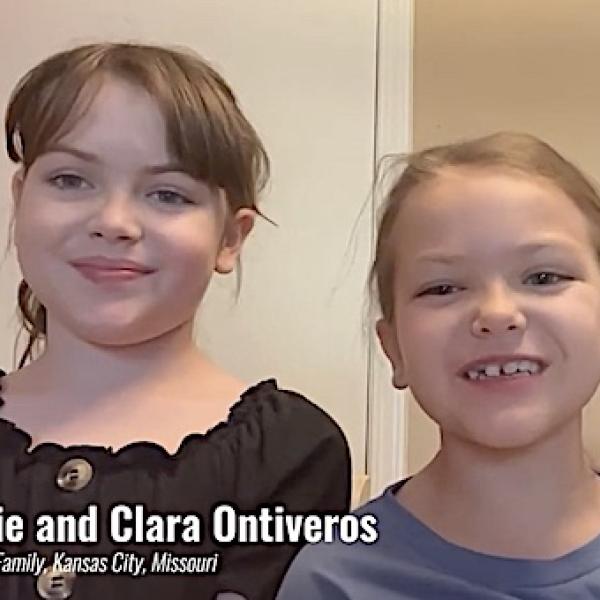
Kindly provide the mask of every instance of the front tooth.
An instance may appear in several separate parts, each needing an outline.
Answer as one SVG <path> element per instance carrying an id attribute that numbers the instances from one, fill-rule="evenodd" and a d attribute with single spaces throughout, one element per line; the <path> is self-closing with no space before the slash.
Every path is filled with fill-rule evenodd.
<path id="1" fill-rule="evenodd" d="M 498 365 L 487 365 L 485 368 L 485 372 L 486 376 L 499 376 L 500 374 L 500 366 Z"/>
<path id="2" fill-rule="evenodd" d="M 519 363 L 516 361 L 506 363 L 503 367 L 503 372 L 508 375 L 511 375 L 518 371 L 519 366 Z"/>
<path id="3" fill-rule="evenodd" d="M 541 367 L 538 363 L 530 360 L 523 360 L 519 362 L 519 370 L 523 371 L 527 371 L 531 373 L 536 373 L 540 371 Z"/>
<path id="4" fill-rule="evenodd" d="M 476 370 L 469 370 L 467 374 L 468 374 L 469 379 L 474 380 L 478 379 L 479 375 L 479 372 Z"/>

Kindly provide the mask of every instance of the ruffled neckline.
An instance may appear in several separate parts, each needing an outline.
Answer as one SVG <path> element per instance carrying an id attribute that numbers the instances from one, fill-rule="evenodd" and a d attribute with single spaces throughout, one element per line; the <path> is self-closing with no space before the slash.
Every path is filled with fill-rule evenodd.
<path id="1" fill-rule="evenodd" d="M 261 408 L 261 403 L 256 401 L 260 398 L 268 398 L 279 391 L 276 380 L 272 378 L 260 382 L 248 388 L 230 408 L 227 419 L 218 423 L 204 432 L 190 432 L 184 436 L 175 452 L 170 452 L 159 443 L 143 440 L 131 442 L 116 450 L 109 446 L 93 445 L 64 445 L 54 442 L 43 442 L 32 448 L 32 436 L 12 421 L 0 416 L 0 449 L 9 447 L 14 453 L 15 449 L 21 456 L 32 460 L 47 459 L 51 460 L 66 455 L 79 455 L 92 458 L 96 461 L 129 464 L 140 459 L 176 460 L 186 453 L 190 447 L 199 443 L 214 445 L 224 443 L 255 416 L 258 418 Z M 0 368 L 0 410 L 6 402 L 2 397 L 2 379 L 7 373 Z"/>

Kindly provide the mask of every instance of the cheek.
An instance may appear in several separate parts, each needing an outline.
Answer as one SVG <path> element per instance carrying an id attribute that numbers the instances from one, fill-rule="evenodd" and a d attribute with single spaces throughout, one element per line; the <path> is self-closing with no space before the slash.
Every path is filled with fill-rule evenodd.
<path id="1" fill-rule="evenodd" d="M 582 286 L 564 297 L 548 298 L 537 307 L 531 307 L 532 321 L 537 317 L 547 331 L 553 332 L 559 338 L 558 342 L 571 345 L 570 352 L 584 351 L 584 346 L 588 351 L 592 347 L 600 350 L 600 289 L 590 286 Z"/>
<path id="2" fill-rule="evenodd" d="M 421 370 L 429 364 L 428 358 L 435 360 L 438 370 L 440 366 L 440 356 L 444 357 L 450 344 L 450 353 L 462 339 L 459 332 L 465 327 L 459 315 L 452 313 L 447 307 L 434 310 L 425 311 L 423 310 L 413 311 L 405 309 L 402 320 L 398 322 L 398 338 L 401 342 L 401 351 L 405 359 L 408 368 L 417 368 Z"/>
<path id="3" fill-rule="evenodd" d="M 66 211 L 61 207 L 49 202 L 35 202 L 35 198 L 24 195 L 15 214 L 14 233 L 15 245 L 19 251 L 24 252 L 35 249 L 54 247 L 58 242 L 73 225 L 73 211 Z"/>
<path id="4" fill-rule="evenodd" d="M 214 229 L 210 231 L 194 229 L 165 232 L 160 238 L 155 239 L 155 244 L 153 249 L 166 272 L 171 273 L 173 277 L 181 281 L 182 285 L 189 286 L 191 282 L 186 280 L 187 276 L 196 279 L 203 279 L 211 274 L 215 266 L 220 241 Z"/>
<path id="5" fill-rule="evenodd" d="M 18 261 L 25 276 L 27 276 L 27 271 L 35 266 L 39 260 L 43 260 L 43 256 L 41 256 L 41 251 L 48 242 L 47 236 L 43 228 L 38 227 L 36 221 L 31 219 L 28 215 L 22 214 L 15 220 L 14 235 L 14 240 L 16 251 Z"/>
<path id="6" fill-rule="evenodd" d="M 213 260 L 218 251 L 218 245 L 216 240 L 203 238 L 205 237 L 179 237 L 166 241 L 162 255 L 182 264 L 183 265 L 201 264 Z"/>
<path id="7" fill-rule="evenodd" d="M 56 259 L 60 252 L 60 242 L 57 238 L 57 230 L 48 230 L 44 227 L 36 227 L 35 223 L 28 222 L 26 227 L 15 227 L 15 246 L 17 259 L 24 278 L 34 285 L 40 280 L 44 280 L 54 274 L 59 265 Z"/>
<path id="8" fill-rule="evenodd" d="M 200 258 L 216 256 L 221 244 L 222 230 L 218 221 L 210 211 L 206 210 L 196 214 L 186 215 L 172 219 L 153 219 L 147 223 L 148 232 L 147 239 L 152 239 L 154 244 L 160 247 L 163 252 L 170 256 L 179 256 L 183 260 L 192 260 Z"/>

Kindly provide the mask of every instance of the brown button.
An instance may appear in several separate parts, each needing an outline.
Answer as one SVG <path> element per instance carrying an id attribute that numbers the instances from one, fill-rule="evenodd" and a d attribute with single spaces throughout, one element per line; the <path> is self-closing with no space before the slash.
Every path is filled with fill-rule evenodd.
<path id="1" fill-rule="evenodd" d="M 86 487 L 93 477 L 93 469 L 89 462 L 82 458 L 74 458 L 65 462 L 59 469 L 56 481 L 59 488 L 68 491 L 78 491 Z"/>
<path id="2" fill-rule="evenodd" d="M 62 600 L 69 598 L 72 594 L 74 582 L 76 577 L 75 573 L 64 571 L 53 566 L 47 566 L 37 578 L 37 591 L 40 596 L 45 599 Z"/>

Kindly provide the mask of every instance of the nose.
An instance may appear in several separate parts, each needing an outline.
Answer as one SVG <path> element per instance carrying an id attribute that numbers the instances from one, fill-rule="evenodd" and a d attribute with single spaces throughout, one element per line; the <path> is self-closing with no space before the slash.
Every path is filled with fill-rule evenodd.
<path id="1" fill-rule="evenodd" d="M 95 208 L 88 222 L 89 233 L 91 237 L 102 238 L 110 242 L 125 241 L 135 241 L 141 239 L 143 231 L 134 203 L 134 199 L 128 193 L 112 193 L 99 200 L 99 205 Z"/>
<path id="2" fill-rule="evenodd" d="M 496 282 L 483 292 L 477 307 L 477 312 L 472 324 L 472 333 L 478 337 L 487 337 L 511 331 L 521 331 L 525 329 L 526 319 L 513 294 L 503 283 Z"/>

